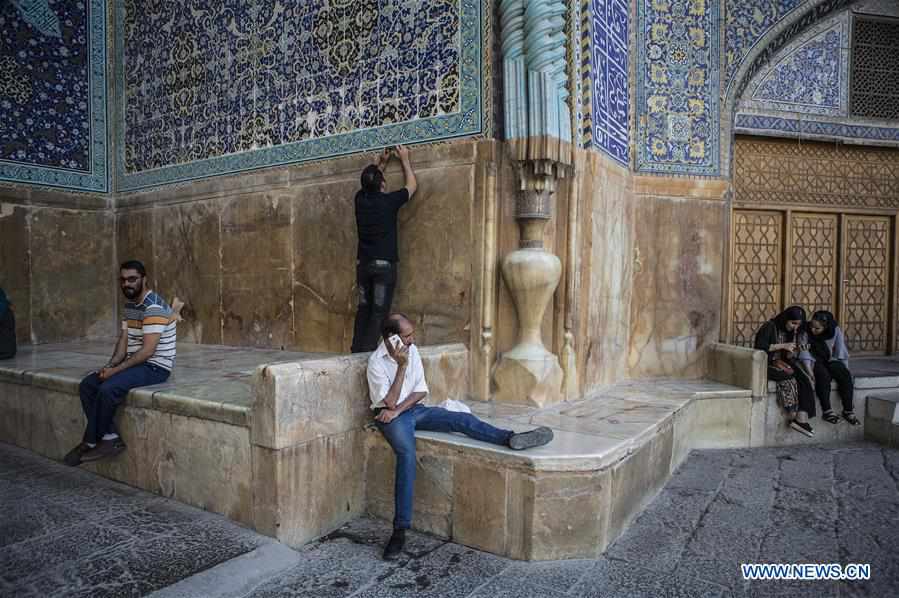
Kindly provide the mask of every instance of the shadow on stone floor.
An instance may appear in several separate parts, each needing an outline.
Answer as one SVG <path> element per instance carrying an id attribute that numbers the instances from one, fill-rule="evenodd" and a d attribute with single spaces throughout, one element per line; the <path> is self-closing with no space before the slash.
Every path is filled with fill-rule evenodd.
<path id="1" fill-rule="evenodd" d="M 632 526 L 599 559 L 530 563 L 512 561 L 423 534 L 411 533 L 403 559 L 388 564 L 379 557 L 391 527 L 386 522 L 362 517 L 297 552 L 297 562 L 236 595 L 223 588 L 218 595 L 253 598 L 298 596 L 359 597 L 393 596 L 488 597 L 623 597 L 899 596 L 899 451 L 863 444 L 849 446 L 708 451 L 695 451 Z M 0 444 L 0 594 L 14 596 L 142 596 L 206 570 L 213 575 L 236 557 L 273 542 L 220 517 L 65 467 L 16 448 Z M 744 582 L 740 574 L 740 563 L 870 563 L 873 577 L 865 582 L 817 581 Z"/>

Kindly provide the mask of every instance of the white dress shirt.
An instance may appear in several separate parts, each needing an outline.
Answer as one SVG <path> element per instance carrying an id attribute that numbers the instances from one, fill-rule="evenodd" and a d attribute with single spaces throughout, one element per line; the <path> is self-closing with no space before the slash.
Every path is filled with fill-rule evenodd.
<path id="1" fill-rule="evenodd" d="M 396 377 L 398 369 L 398 364 L 389 354 L 382 339 L 377 348 L 369 357 L 367 369 L 367 378 L 372 409 L 386 407 L 384 400 Z M 397 405 L 406 400 L 410 394 L 417 392 L 429 393 L 425 379 L 423 367 L 417 348 L 414 344 L 409 346 L 408 353 L 408 361 L 402 386 Z"/>

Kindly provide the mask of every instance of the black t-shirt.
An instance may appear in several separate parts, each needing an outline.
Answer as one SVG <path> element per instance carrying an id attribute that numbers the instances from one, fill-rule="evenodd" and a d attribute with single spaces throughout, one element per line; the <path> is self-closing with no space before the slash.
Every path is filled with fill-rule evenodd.
<path id="1" fill-rule="evenodd" d="M 394 262 L 398 261 L 397 224 L 397 213 L 400 207 L 410 199 L 407 188 L 403 188 L 397 191 L 389 193 L 366 193 L 360 190 L 355 196 L 355 212 L 358 234 L 358 243 L 357 260 L 386 260 Z"/>

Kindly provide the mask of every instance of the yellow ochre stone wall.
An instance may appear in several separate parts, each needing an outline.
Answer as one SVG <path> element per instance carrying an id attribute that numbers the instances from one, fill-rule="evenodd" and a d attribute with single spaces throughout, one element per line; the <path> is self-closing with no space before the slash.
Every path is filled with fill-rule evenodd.
<path id="1" fill-rule="evenodd" d="M 44 342 L 115 333 L 115 315 L 122 300 L 115 283 L 117 262 L 134 257 L 146 263 L 153 287 L 169 300 L 177 296 L 186 302 L 178 335 L 181 341 L 341 353 L 349 350 L 355 308 L 355 228 L 353 201 L 361 169 L 372 159 L 369 154 L 219 177 L 107 198 L 12 187 L 1 188 L 0 251 L 4 287 L 16 303 L 20 338 Z M 560 181 L 544 245 L 562 260 L 564 275 L 544 319 L 543 341 L 552 352 L 562 354 L 565 315 L 570 310 L 581 394 L 589 394 L 617 380 L 665 375 L 695 377 L 704 374 L 704 348 L 718 337 L 727 185 L 726 181 L 635 175 L 599 153 L 578 150 L 573 173 Z M 517 174 L 503 143 L 490 140 L 466 140 L 412 148 L 412 158 L 419 180 L 419 193 L 399 214 L 401 263 L 393 307 L 416 321 L 420 346 L 460 341 L 470 348 L 471 364 L 482 363 L 482 327 L 486 312 L 492 312 L 493 357 L 511 348 L 517 341 L 517 320 L 513 300 L 501 278 L 501 258 L 517 247 L 519 231 L 514 216 Z M 577 201 L 575 295 L 567 298 L 569 201 Z M 471 394 L 479 396 L 490 370 L 473 367 Z M 403 185 L 398 163 L 387 169 L 390 189 Z M 495 263 L 485 264 L 486 247 L 495 242 Z"/>

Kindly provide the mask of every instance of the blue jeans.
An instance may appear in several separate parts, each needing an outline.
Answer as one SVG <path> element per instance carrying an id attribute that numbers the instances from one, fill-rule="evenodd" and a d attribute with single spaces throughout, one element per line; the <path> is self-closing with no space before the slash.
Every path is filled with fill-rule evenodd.
<path id="1" fill-rule="evenodd" d="M 87 421 L 83 441 L 89 443 L 98 443 L 104 435 L 116 433 L 113 418 L 116 410 L 132 388 L 164 383 L 168 378 L 171 372 L 158 366 L 145 363 L 124 370 L 102 382 L 97 373 L 90 374 L 81 381 L 79 388 L 82 405 Z"/>
<path id="2" fill-rule="evenodd" d="M 376 423 L 396 455 L 395 490 L 395 508 L 394 527 L 398 529 L 408 529 L 411 525 L 414 484 L 416 473 L 416 449 L 414 433 L 416 429 L 421 430 L 444 432 L 459 432 L 479 441 L 505 446 L 513 432 L 497 428 L 468 413 L 453 412 L 440 408 L 417 405 L 404 412 L 388 424 Z"/>

